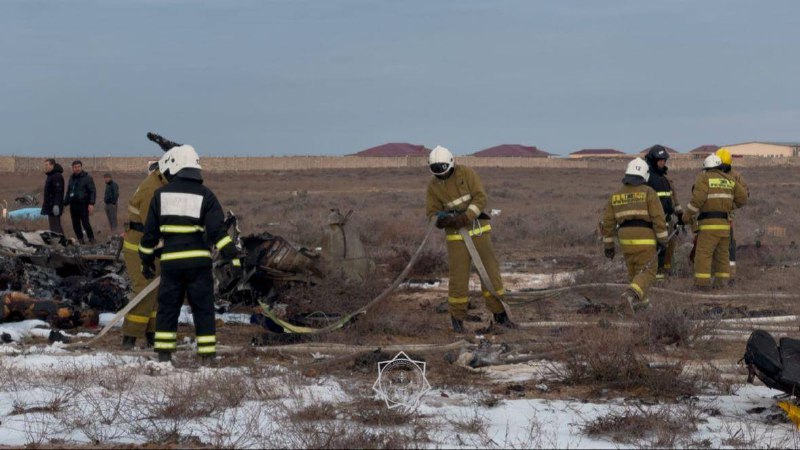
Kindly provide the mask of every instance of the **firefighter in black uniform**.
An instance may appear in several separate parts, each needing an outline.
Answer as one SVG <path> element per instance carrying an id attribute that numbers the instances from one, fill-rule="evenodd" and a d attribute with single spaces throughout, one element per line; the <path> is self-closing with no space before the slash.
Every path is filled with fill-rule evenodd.
<path id="1" fill-rule="evenodd" d="M 209 243 L 215 245 L 225 263 L 234 266 L 234 271 L 240 270 L 240 261 L 237 257 L 237 250 L 224 226 L 224 215 L 220 204 L 213 192 L 202 184 L 201 168 L 196 151 L 189 144 L 173 148 L 166 156 L 167 160 L 164 165 L 169 184 L 156 190 L 148 212 L 143 235 L 139 247 L 139 254 L 142 261 L 142 272 L 147 279 L 155 278 L 155 258 L 159 256 L 161 269 L 154 348 L 159 356 L 159 361 L 170 361 L 172 352 L 176 350 L 178 318 L 184 297 L 188 297 L 194 320 L 198 354 L 205 359 L 213 359 L 216 355 L 214 292 L 212 270 L 212 256 Z M 163 247 L 156 247 L 163 238 Z"/>
<path id="2" fill-rule="evenodd" d="M 650 175 L 647 184 L 655 190 L 663 208 L 668 230 L 671 234 L 675 227 L 683 227 L 682 216 L 682 209 L 677 199 L 673 185 L 667 176 L 668 169 L 666 165 L 669 155 L 665 147 L 659 145 L 655 145 L 650 148 L 645 157 L 649 170 Z M 676 244 L 676 240 L 672 239 L 658 252 L 658 266 L 655 280 L 663 280 L 670 271 L 672 258 Z"/>

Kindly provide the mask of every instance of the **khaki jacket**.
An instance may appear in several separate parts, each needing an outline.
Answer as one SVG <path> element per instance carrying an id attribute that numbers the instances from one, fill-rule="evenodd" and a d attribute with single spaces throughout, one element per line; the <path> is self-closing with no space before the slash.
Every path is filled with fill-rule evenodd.
<path id="1" fill-rule="evenodd" d="M 730 213 L 736 208 L 744 206 L 747 201 L 747 192 L 742 183 L 736 182 L 733 173 L 726 173 L 719 169 L 709 169 L 698 174 L 692 190 L 692 198 L 686 208 L 686 212 L 692 216 L 698 215 L 698 230 L 710 230 L 714 229 L 721 230 L 730 228 L 728 219 L 722 218 L 712 218 L 700 219 L 702 214 L 715 212 Z"/>
<path id="2" fill-rule="evenodd" d="M 444 180 L 432 176 L 427 188 L 426 203 L 426 214 L 429 218 L 441 211 L 456 212 L 463 212 L 473 221 L 479 217 L 487 205 L 487 196 L 480 179 L 476 172 L 472 168 L 456 165 L 452 174 Z M 473 226 L 470 234 L 479 234 L 491 229 L 487 220 L 482 219 L 479 226 Z M 458 230 L 451 228 L 445 228 L 449 240 L 459 240 L 454 237 L 450 239 L 451 235 L 458 236 Z"/>
<path id="3" fill-rule="evenodd" d="M 157 189 L 164 186 L 168 183 L 157 169 L 148 175 L 139 185 L 130 199 L 128 203 L 128 222 L 136 223 L 144 225 L 150 204 Z M 131 229 L 127 229 L 125 235 L 125 241 L 124 245 L 127 250 L 138 251 L 138 246 L 142 237 L 142 232 Z"/>
<path id="4" fill-rule="evenodd" d="M 649 186 L 642 184 L 636 186 L 625 184 L 622 188 L 610 196 L 603 215 L 603 240 L 605 249 L 614 248 L 614 237 L 617 236 L 622 246 L 637 245 L 656 245 L 656 241 L 666 243 L 668 233 L 663 208 L 656 192 Z M 644 226 L 616 227 L 629 220 L 640 220 L 652 224 L 652 228 Z"/>

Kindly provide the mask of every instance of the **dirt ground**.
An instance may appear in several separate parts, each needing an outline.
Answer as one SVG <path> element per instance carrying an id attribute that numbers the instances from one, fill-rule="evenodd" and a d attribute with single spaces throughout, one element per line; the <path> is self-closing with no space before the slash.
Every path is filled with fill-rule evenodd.
<path id="1" fill-rule="evenodd" d="M 206 173 L 206 185 L 216 192 L 224 208 L 239 215 L 244 234 L 267 231 L 312 248 L 320 245 L 329 209 L 354 210 L 352 224 L 358 228 L 370 256 L 376 260 L 378 270 L 370 288 L 378 290 L 389 283 L 421 240 L 425 228 L 424 195 L 429 173 L 404 169 L 376 171 L 342 170 L 253 173 Z M 566 271 L 577 273 L 574 283 L 626 282 L 621 257 L 610 262 L 603 258 L 601 241 L 596 230 L 607 196 L 620 185 L 621 172 L 561 169 L 485 169 L 478 170 L 489 196 L 488 209 L 501 210 L 492 223 L 492 233 L 498 256 L 507 272 L 545 274 Z M 800 192 L 792 168 L 758 168 L 742 170 L 751 191 L 748 205 L 736 214 L 736 236 L 740 247 L 736 285 L 714 294 L 760 293 L 757 297 L 705 299 L 659 292 L 651 295 L 652 304 L 678 305 L 691 319 L 741 317 L 769 312 L 779 315 L 800 314 L 796 300 L 772 298 L 771 293 L 796 293 L 800 283 L 797 248 L 800 213 L 793 207 Z M 579 339 L 569 326 L 540 326 L 511 331 L 481 332 L 491 317 L 473 292 L 476 314 L 480 314 L 483 323 L 468 323 L 472 332 L 465 336 L 453 336 L 447 315 L 434 312 L 437 305 L 447 298 L 444 290 L 405 290 L 397 291 L 390 299 L 343 331 L 308 340 L 374 346 L 421 343 L 445 344 L 465 338 L 473 343 L 484 335 L 491 343 L 504 343 L 533 353 L 562 348 Z M 620 287 L 582 289 L 543 298 L 522 295 L 512 309 L 516 322 L 591 322 L 601 335 L 604 322 L 619 320 L 617 313 L 594 310 L 588 306 L 619 301 Z M 744 341 L 698 340 L 689 345 L 651 346 L 648 351 L 694 360 L 725 359 L 736 362 L 744 351 Z M 691 270 L 687 257 L 691 244 L 691 234 L 680 237 L 674 265 L 676 275 L 657 286 L 687 292 L 692 287 Z M 41 192 L 44 176 L 9 174 L 0 178 L 0 198 L 11 202 L 16 195 Z M 413 277 L 429 279 L 447 276 L 442 233 L 436 230 L 422 268 Z M 244 346 L 263 337 L 263 330 L 256 326 L 220 324 L 219 339 L 224 345 Z M 125 220 L 125 203 L 142 177 L 121 173 L 116 179 L 121 189 L 120 224 Z M 671 172 L 681 204 L 686 205 L 696 171 Z M 99 240 L 108 238 L 108 225 L 100 207 L 92 218 Z M 461 373 L 432 371 L 432 383 L 449 383 Z M 103 340 L 99 348 L 118 349 L 119 335 L 115 330 Z M 289 355 L 277 355 L 278 360 L 313 364 L 308 360 Z M 98 184 L 98 198 L 102 198 L 102 174 L 92 174 Z M 67 234 L 73 237 L 68 215 L 62 219 Z M 229 364 L 240 364 L 242 359 L 228 354 Z M 5 226 L 46 227 L 46 220 L 35 224 Z M 353 371 L 355 367 L 350 360 L 339 369 Z M 191 329 L 183 326 L 181 331 L 191 335 Z M 353 310 L 362 304 L 344 305 Z M 248 349 L 235 354 L 252 355 Z"/>

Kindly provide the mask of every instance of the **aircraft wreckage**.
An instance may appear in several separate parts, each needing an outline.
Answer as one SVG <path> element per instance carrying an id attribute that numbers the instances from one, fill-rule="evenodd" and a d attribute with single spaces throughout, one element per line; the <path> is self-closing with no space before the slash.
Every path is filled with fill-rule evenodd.
<path id="1" fill-rule="evenodd" d="M 99 313 L 119 311 L 129 300 L 130 285 L 120 253 L 121 237 L 114 237 L 108 243 L 89 246 L 78 246 L 62 235 L 46 231 L 25 231 L 5 230 L 0 235 L 0 323 L 31 319 L 47 321 L 54 328 L 97 327 Z M 333 272 L 354 280 L 364 280 L 374 269 L 374 263 L 367 258 L 360 238 L 347 224 L 352 211 L 344 215 L 334 208 L 328 217 L 328 226 L 320 249 L 310 249 L 290 242 L 282 237 L 265 232 L 240 237 L 236 216 L 229 212 L 226 221 L 229 231 L 241 247 L 246 269 L 241 278 L 233 278 L 220 266 L 215 266 L 215 287 L 218 311 L 225 311 L 238 306 L 250 306 L 260 310 L 251 321 L 279 333 L 305 332 L 313 321 L 305 322 L 303 315 L 295 315 L 290 320 L 278 317 L 271 309 L 280 301 L 280 292 L 293 284 L 314 284 Z"/>

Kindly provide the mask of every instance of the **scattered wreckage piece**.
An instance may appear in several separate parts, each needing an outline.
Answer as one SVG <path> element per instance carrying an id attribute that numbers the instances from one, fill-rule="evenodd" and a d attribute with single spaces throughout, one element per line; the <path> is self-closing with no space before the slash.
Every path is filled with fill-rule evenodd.
<path id="1" fill-rule="evenodd" d="M 43 320 L 55 328 L 64 329 L 74 328 L 80 326 L 95 326 L 98 321 L 98 314 L 92 310 L 80 310 L 68 302 L 49 299 L 43 299 L 35 298 L 23 293 L 10 291 L 4 293 L 0 299 L 0 322 L 16 322 L 26 320 Z"/>
<path id="2" fill-rule="evenodd" d="M 90 246 L 75 246 L 62 235 L 48 231 L 22 231 L 6 230 L 0 234 L 0 291 L 4 291 L 1 322 L 35 319 L 44 320 L 56 328 L 73 328 L 79 326 L 95 326 L 100 312 L 116 311 L 127 302 L 128 282 L 121 274 L 122 264 L 111 255 L 119 242 L 114 240 L 106 244 Z"/>
<path id="3" fill-rule="evenodd" d="M 328 227 L 323 235 L 321 256 L 323 267 L 326 273 L 342 272 L 346 278 L 356 281 L 363 281 L 375 271 L 375 263 L 367 257 L 363 244 L 356 230 L 346 225 L 354 210 L 342 215 L 339 209 L 333 208 L 328 217 Z"/>

